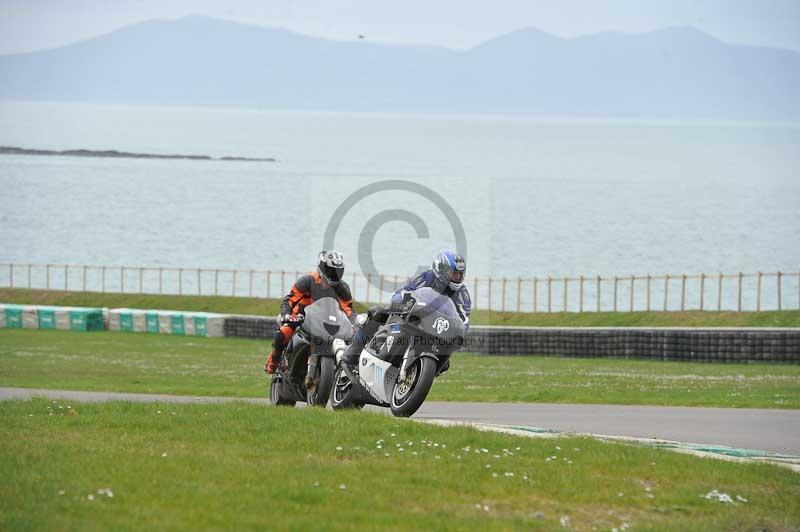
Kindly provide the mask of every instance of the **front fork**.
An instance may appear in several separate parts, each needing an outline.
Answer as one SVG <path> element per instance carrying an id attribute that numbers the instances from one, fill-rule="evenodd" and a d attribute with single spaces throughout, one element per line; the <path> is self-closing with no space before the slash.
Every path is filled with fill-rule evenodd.
<path id="1" fill-rule="evenodd" d="M 309 356 L 307 366 L 307 372 L 306 376 L 305 381 L 306 388 L 310 388 L 314 386 L 318 379 L 318 369 L 319 365 L 318 362 L 319 356 L 311 347 L 312 351 Z"/>

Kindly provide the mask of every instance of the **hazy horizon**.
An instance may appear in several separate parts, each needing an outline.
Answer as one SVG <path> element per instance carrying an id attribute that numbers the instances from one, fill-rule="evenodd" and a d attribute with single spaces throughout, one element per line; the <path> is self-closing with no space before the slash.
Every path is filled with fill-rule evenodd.
<path id="1" fill-rule="evenodd" d="M 94 0 L 82 0 L 77 7 L 50 0 L 27 2 L 0 0 L 0 54 L 4 55 L 51 49 L 110 33 L 126 26 L 152 19 L 174 20 L 191 14 L 274 28 L 280 28 L 313 37 L 356 42 L 360 35 L 372 43 L 440 46 L 456 50 L 468 49 L 500 35 L 532 27 L 563 39 L 605 32 L 643 33 L 670 27 L 693 27 L 727 43 L 778 48 L 800 51 L 800 2 L 773 0 L 757 3 L 729 2 L 722 0 L 675 0 L 668 5 L 657 3 L 646 6 L 631 0 L 532 2 L 513 0 L 465 5 L 449 0 L 430 5 L 418 0 L 411 0 L 402 6 L 363 0 L 336 2 L 306 1 L 301 6 L 287 0 L 264 3 L 247 0 L 236 0 L 223 6 L 212 2 L 180 0 L 163 5 L 151 0 L 124 1 L 107 4 Z"/>

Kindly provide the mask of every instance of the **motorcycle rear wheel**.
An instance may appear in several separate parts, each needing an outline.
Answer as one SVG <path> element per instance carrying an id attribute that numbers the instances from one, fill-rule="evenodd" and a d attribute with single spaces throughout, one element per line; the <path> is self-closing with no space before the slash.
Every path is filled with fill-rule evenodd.
<path id="1" fill-rule="evenodd" d="M 414 361 L 407 371 L 405 380 L 396 382 L 393 390 L 390 405 L 393 415 L 397 417 L 409 417 L 417 411 L 427 397 L 435 377 L 436 369 L 436 362 L 428 357 L 422 357 Z"/>

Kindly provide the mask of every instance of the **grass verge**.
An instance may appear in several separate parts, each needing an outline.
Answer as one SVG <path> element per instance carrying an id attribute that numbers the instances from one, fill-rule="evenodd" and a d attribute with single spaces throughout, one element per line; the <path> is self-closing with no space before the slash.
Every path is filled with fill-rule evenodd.
<path id="1" fill-rule="evenodd" d="M 541 357 L 498 357 L 455 354 L 451 370 L 435 381 L 430 400 L 533 402 L 779 408 L 800 408 L 800 365 L 769 365 L 713 364 L 612 359 L 584 359 Z M 0 330 L 0 385 L 58 389 L 246 397 L 267 397 L 267 381 L 261 369 L 268 343 L 234 338 L 216 339 L 136 333 L 104 332 L 83 333 L 45 330 Z"/>
<path id="2" fill-rule="evenodd" d="M 337 413 L 323 410 L 267 408 L 248 404 L 198 405 L 113 403 L 80 404 L 38 400 L 4 403 L 0 413 L 0 530 L 292 529 L 333 530 L 485 530 L 554 529 L 564 525 L 575 529 L 742 530 L 754 529 L 787 530 L 800 526 L 800 482 L 797 474 L 770 465 L 718 462 L 660 450 L 599 442 L 584 438 L 532 439 L 480 432 L 469 428 L 445 428 L 361 412 Z M 730 495 L 732 503 L 705 497 L 714 491 Z"/>
<path id="3" fill-rule="evenodd" d="M 730 312 L 693 311 L 679 312 L 639 312 L 535 313 L 491 312 L 477 309 L 472 316 L 472 324 L 485 325 L 583 327 L 620 326 L 666 327 L 800 327 L 800 311 Z M 120 308 L 165 309 L 273 316 L 278 314 L 280 301 L 276 299 L 212 296 L 191 296 L 116 294 L 17 289 L 0 289 L 0 302 L 7 303 Z"/>

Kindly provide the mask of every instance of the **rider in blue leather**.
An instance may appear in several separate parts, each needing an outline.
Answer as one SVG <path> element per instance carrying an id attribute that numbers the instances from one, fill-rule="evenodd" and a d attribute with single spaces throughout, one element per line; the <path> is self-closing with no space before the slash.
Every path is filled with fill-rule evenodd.
<path id="1" fill-rule="evenodd" d="M 393 306 L 402 303 L 404 294 L 422 287 L 429 287 L 452 299 L 465 325 L 465 330 L 469 329 L 469 318 L 472 308 L 472 304 L 468 289 L 464 282 L 466 271 L 466 263 L 462 255 L 450 250 L 441 250 L 434 258 L 431 269 L 423 272 L 412 279 L 402 288 L 395 292 L 391 298 L 392 303 L 388 308 L 380 306 L 374 307 L 368 311 L 368 321 L 356 330 L 353 341 L 348 347 L 343 355 L 343 361 L 351 367 L 356 367 L 360 353 L 381 325 L 385 323 Z"/>

